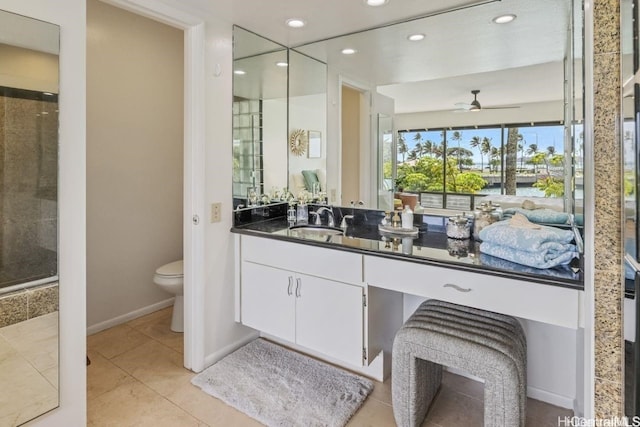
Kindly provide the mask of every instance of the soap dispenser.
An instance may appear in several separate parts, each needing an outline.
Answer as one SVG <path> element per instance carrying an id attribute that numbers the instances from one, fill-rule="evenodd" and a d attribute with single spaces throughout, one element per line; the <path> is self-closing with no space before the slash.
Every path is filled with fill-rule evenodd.
<path id="1" fill-rule="evenodd" d="M 403 229 L 413 230 L 413 212 L 410 207 L 409 205 L 405 205 L 404 209 L 401 216 L 402 228 Z"/>
<path id="2" fill-rule="evenodd" d="M 391 224 L 393 228 L 401 228 L 401 219 L 398 213 L 400 211 L 395 211 L 393 217 L 392 215 Z"/>

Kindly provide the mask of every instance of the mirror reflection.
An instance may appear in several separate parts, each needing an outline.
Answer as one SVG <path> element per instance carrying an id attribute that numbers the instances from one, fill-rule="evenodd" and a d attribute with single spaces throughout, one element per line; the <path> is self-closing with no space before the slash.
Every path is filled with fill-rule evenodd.
<path id="1" fill-rule="evenodd" d="M 0 207 L 2 222 L 0 230 L 0 388 L 1 392 L 0 425 L 20 425 L 58 406 L 58 237 L 57 228 L 58 134 L 58 74 L 59 26 L 0 10 Z"/>
<path id="2" fill-rule="evenodd" d="M 234 208 L 251 203 L 250 198 L 255 205 L 259 196 L 267 193 L 273 188 L 281 189 L 287 187 L 287 115 L 288 53 L 286 47 L 270 41 L 240 27 L 235 26 L 233 30 L 234 43 L 233 110 L 233 186 Z"/>
<path id="3" fill-rule="evenodd" d="M 477 198 L 491 196 L 496 201 L 520 205 L 523 199 L 533 198 L 541 206 L 581 215 L 582 192 L 582 119 L 581 2 L 546 0 L 538 2 L 509 0 L 479 5 L 295 47 L 292 49 L 327 64 L 329 95 L 327 149 L 327 186 L 330 202 L 346 205 L 352 200 L 364 201 L 367 206 L 388 208 L 401 193 L 417 194 L 417 205 L 426 208 L 473 209 Z M 389 192 L 389 181 L 380 178 L 385 167 L 379 156 L 384 152 L 375 121 L 379 114 L 389 115 L 393 124 L 394 152 L 387 169 L 392 171 L 393 191 Z M 493 19 L 503 15 L 515 15 L 511 22 L 500 24 Z M 349 149 L 359 154 L 349 158 Z M 362 109 L 352 113 L 353 105 Z"/>
<path id="4" fill-rule="evenodd" d="M 288 100 L 289 110 L 289 152 L 288 156 L 289 188 L 294 197 L 298 198 L 304 192 L 310 193 L 312 199 L 325 199 L 326 195 L 327 145 L 326 135 L 327 87 L 327 69 L 326 64 L 302 54 L 294 50 L 289 50 L 289 96 Z M 303 145 L 297 146 L 297 141 Z"/>

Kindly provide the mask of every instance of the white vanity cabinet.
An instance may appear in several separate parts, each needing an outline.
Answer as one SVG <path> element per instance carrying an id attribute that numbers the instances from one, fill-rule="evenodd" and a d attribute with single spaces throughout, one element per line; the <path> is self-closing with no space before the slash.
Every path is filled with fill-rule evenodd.
<path id="1" fill-rule="evenodd" d="M 364 256 L 364 278 L 368 285 L 397 291 L 426 298 L 433 298 L 505 314 L 567 328 L 576 329 L 580 326 L 581 291 L 575 289 L 553 286 L 467 271 L 369 256 Z"/>
<path id="2" fill-rule="evenodd" d="M 365 299 L 366 291 L 362 279 L 362 255 L 346 252 L 329 250 L 311 246 L 243 235 L 239 241 L 239 300 L 236 307 L 240 314 L 239 321 L 266 334 L 285 340 L 355 366 L 363 366 L 366 358 L 365 322 L 366 314 Z"/>
<path id="3" fill-rule="evenodd" d="M 361 365 L 363 361 L 363 287 L 334 281 L 246 261 L 242 261 L 241 318 L 243 324 L 274 336 L 322 353 L 354 365 Z"/>

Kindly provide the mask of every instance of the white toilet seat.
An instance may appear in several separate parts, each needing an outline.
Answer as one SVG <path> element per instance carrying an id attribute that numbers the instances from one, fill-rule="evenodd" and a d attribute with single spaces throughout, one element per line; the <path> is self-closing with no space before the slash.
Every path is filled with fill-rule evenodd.
<path id="1" fill-rule="evenodd" d="M 184 280 L 183 267 L 183 261 L 179 260 L 163 265 L 157 269 L 153 277 L 153 281 L 162 289 L 167 292 L 174 294 L 175 296 L 171 326 L 171 330 L 178 332 L 183 332 L 183 284 Z"/>
<path id="2" fill-rule="evenodd" d="M 178 260 L 180 261 L 175 261 L 164 265 L 158 268 L 154 273 L 159 276 L 172 277 L 178 277 L 182 278 L 184 274 L 183 273 L 183 260 Z"/>

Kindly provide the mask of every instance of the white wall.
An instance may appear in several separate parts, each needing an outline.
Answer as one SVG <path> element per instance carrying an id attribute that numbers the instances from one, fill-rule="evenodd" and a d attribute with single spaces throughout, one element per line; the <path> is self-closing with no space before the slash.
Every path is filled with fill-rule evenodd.
<path id="1" fill-rule="evenodd" d="M 31 423 L 48 427 L 69 426 L 72 419 L 74 425 L 86 425 L 86 385 L 85 290 L 85 67 L 85 47 L 86 33 L 84 0 L 60 0 L 53 2 L 49 0 L 0 0 L 1 9 L 57 24 L 61 27 L 60 52 L 59 141 L 60 145 L 59 164 L 59 251 L 60 305 L 60 407 Z"/>
<path id="2" fill-rule="evenodd" d="M 255 332 L 234 322 L 234 240 L 230 230 L 232 223 L 232 113 L 231 105 L 232 91 L 232 24 L 213 16 L 204 17 L 206 22 L 205 63 L 206 144 L 205 151 L 205 212 L 212 202 L 222 202 L 222 221 L 218 223 L 210 223 L 204 220 L 205 232 L 205 280 L 204 309 L 204 344 L 205 366 L 210 365 L 233 350 L 242 343 L 256 336 Z M 218 76 L 215 71 L 218 67 L 221 71 Z"/>
<path id="3" fill-rule="evenodd" d="M 297 129 L 320 131 L 322 136 L 321 151 L 321 158 L 308 158 L 308 152 L 300 156 L 293 155 L 289 149 L 287 149 L 289 160 L 289 174 L 299 173 L 303 170 L 314 170 L 321 169 L 326 170 L 327 166 L 327 160 L 326 153 L 328 140 L 327 135 L 326 106 L 327 98 L 325 93 L 311 95 L 297 96 L 289 98 L 289 135 L 293 131 Z M 289 187 L 294 188 L 293 182 L 289 182 Z"/>
<path id="4" fill-rule="evenodd" d="M 263 122 L 263 133 L 264 191 L 267 193 L 271 191 L 272 187 L 277 187 L 280 191 L 284 187 L 288 187 L 287 160 L 287 155 L 288 151 L 286 122 L 287 112 L 287 101 L 284 97 L 280 99 L 266 99 L 262 101 L 263 110 L 262 114 Z"/>
<path id="5" fill-rule="evenodd" d="M 183 31 L 157 22 L 96 0 L 88 0 L 87 5 L 87 324 L 90 334 L 155 309 L 172 297 L 153 283 L 153 275 L 158 266 L 183 258 L 182 210 L 183 206 L 183 57 Z"/>

